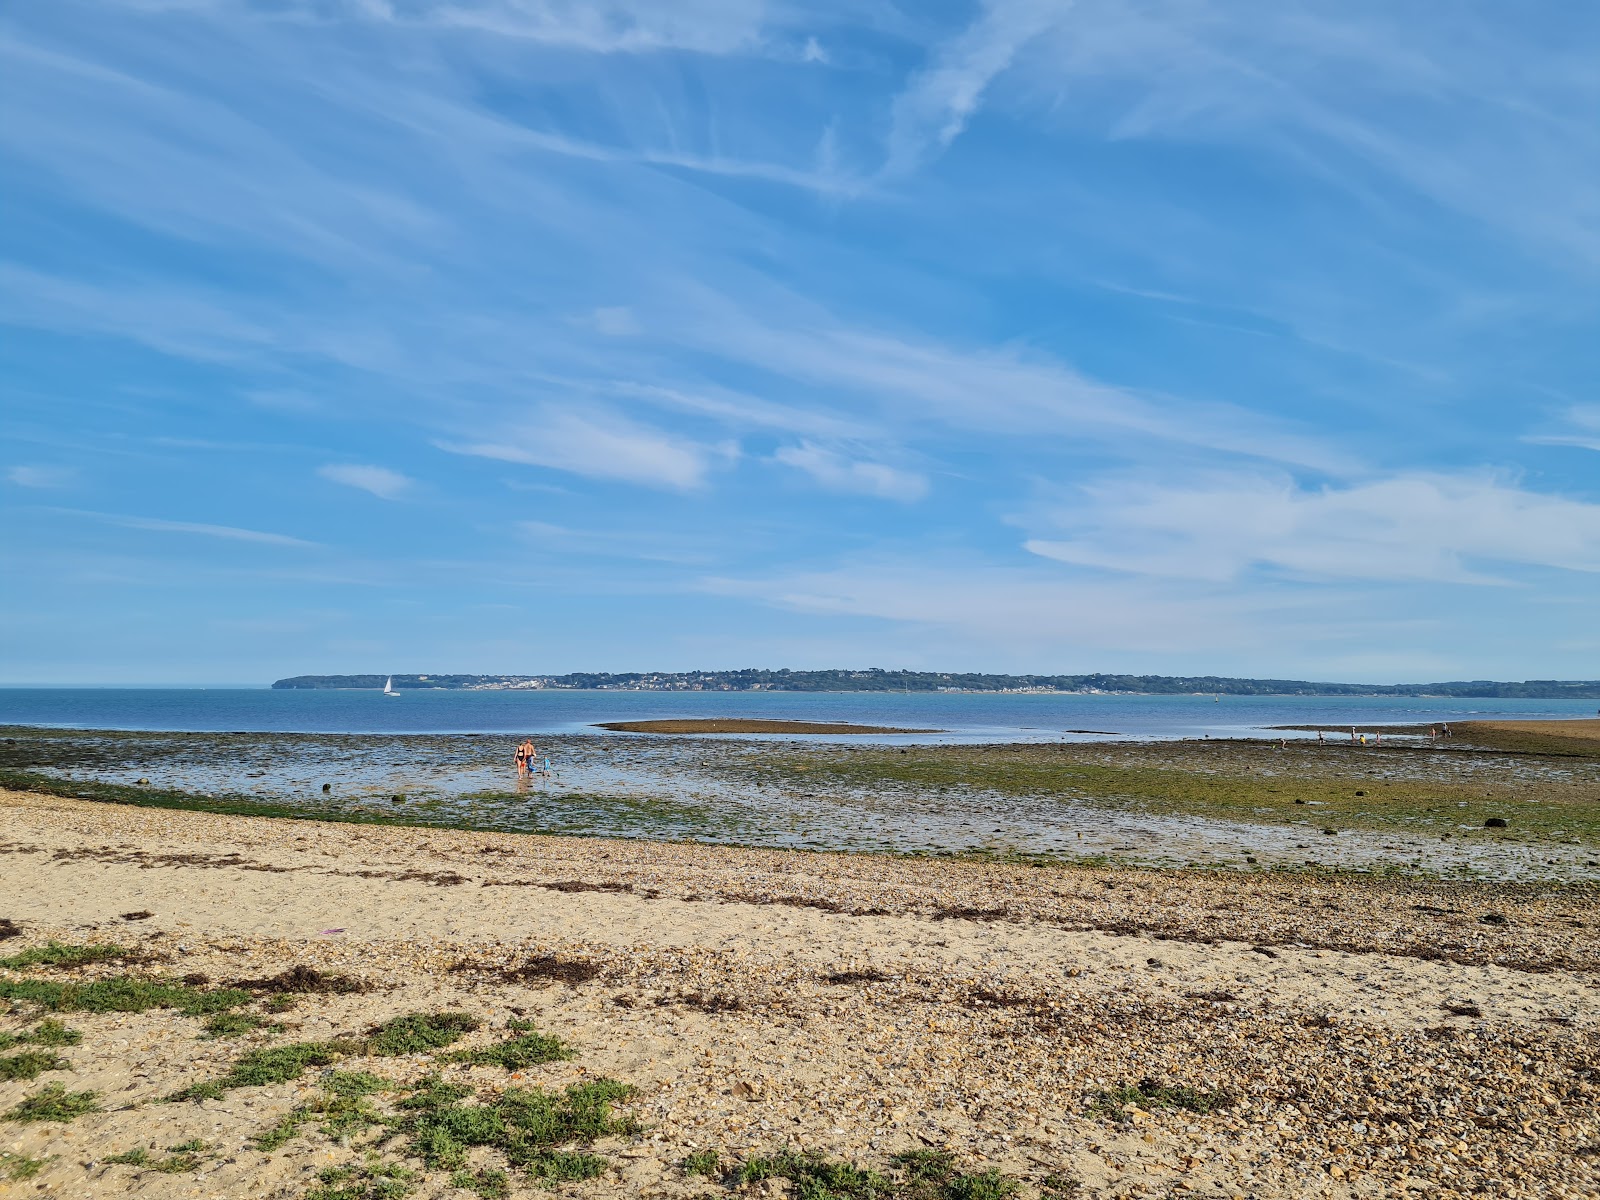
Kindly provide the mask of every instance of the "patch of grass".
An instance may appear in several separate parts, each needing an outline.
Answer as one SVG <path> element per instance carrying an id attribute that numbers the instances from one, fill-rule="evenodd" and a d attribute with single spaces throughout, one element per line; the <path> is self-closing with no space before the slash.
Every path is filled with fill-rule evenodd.
<path id="1" fill-rule="evenodd" d="M 234 1088 L 271 1085 L 295 1080 L 310 1067 L 331 1065 L 347 1055 L 361 1053 L 365 1049 L 361 1043 L 344 1040 L 294 1043 L 251 1051 L 237 1060 L 225 1075 L 218 1079 L 194 1085 L 169 1096 L 172 1101 L 218 1098 L 223 1092 Z"/>
<path id="2" fill-rule="evenodd" d="M 1082 1187 L 1082 1182 L 1075 1178 L 1053 1174 L 1040 1181 L 1039 1186 L 1043 1200 L 1061 1200 L 1078 1195 Z"/>
<path id="3" fill-rule="evenodd" d="M 476 1172 L 461 1170 L 454 1172 L 450 1178 L 450 1186 L 472 1191 L 484 1200 L 500 1200 L 509 1195 L 509 1179 L 506 1172 L 498 1169 L 487 1168 Z"/>
<path id="4" fill-rule="evenodd" d="M 530 1022 L 513 1020 L 507 1027 L 518 1035 L 501 1042 L 481 1049 L 460 1051 L 447 1056 L 448 1060 L 479 1065 L 497 1065 L 509 1070 L 520 1070 L 535 1065 L 574 1058 L 576 1052 L 557 1037 L 536 1032 Z"/>
<path id="5" fill-rule="evenodd" d="M 573 1085 L 558 1093 L 535 1089 L 509 1089 L 488 1103 L 464 1104 L 468 1091 L 433 1078 L 424 1081 L 401 1106 L 409 1111 L 400 1125 L 416 1154 L 434 1168 L 457 1169 L 464 1167 L 467 1150 L 477 1145 L 500 1148 L 510 1164 L 551 1181 L 590 1178 L 604 1170 L 606 1161 L 591 1155 L 567 1152 L 572 1144 L 586 1145 L 602 1136 L 636 1131 L 636 1123 L 613 1114 L 612 1104 L 633 1094 L 632 1087 L 606 1078 Z"/>
<path id="6" fill-rule="evenodd" d="M 891 1157 L 891 1164 L 900 1169 L 912 1181 L 943 1181 L 951 1176 L 955 1169 L 954 1156 L 946 1150 L 920 1149 L 901 1153 Z"/>
<path id="7" fill-rule="evenodd" d="M 370 1154 L 363 1164 L 328 1168 L 319 1173 L 319 1183 L 306 1193 L 305 1200 L 398 1200 L 408 1194 L 416 1177 L 415 1173 L 399 1164 L 386 1162 Z"/>
<path id="8" fill-rule="evenodd" d="M 0 998 L 30 1002 L 50 1011 L 120 1012 L 142 1012 L 155 1008 L 175 1008 L 187 1015 L 196 1016 L 223 1011 L 249 1003 L 253 997 L 247 992 L 231 989 L 205 990 L 164 979 L 124 976 L 89 982 L 60 982 L 40 980 L 0 980 Z"/>
<path id="9" fill-rule="evenodd" d="M 773 1156 L 753 1158 L 744 1164 L 735 1176 L 740 1184 L 756 1183 L 771 1178 L 785 1178 L 794 1185 L 796 1195 L 804 1200 L 872 1200 L 877 1197 L 892 1195 L 895 1190 L 893 1182 L 879 1173 L 839 1160 L 831 1160 L 816 1152 L 800 1152 L 785 1150 Z"/>
<path id="10" fill-rule="evenodd" d="M 258 1148 L 264 1151 L 276 1150 L 294 1138 L 305 1124 L 319 1118 L 322 1132 L 331 1138 L 348 1137 L 374 1127 L 390 1124 L 391 1120 L 376 1109 L 365 1097 L 391 1087 L 389 1081 L 363 1072 L 329 1071 L 321 1081 L 323 1095 L 286 1113 L 272 1126 L 254 1139 Z"/>
<path id="11" fill-rule="evenodd" d="M 720 1169 L 720 1155 L 715 1150 L 700 1150 L 687 1155 L 683 1163 L 683 1169 L 687 1175 L 715 1177 Z"/>
<path id="12" fill-rule="evenodd" d="M 170 1148 L 167 1157 L 157 1158 L 146 1147 L 139 1147 L 121 1154 L 108 1156 L 101 1161 L 107 1164 L 128 1165 L 163 1173 L 173 1174 L 184 1173 L 198 1169 L 204 1161 L 200 1153 L 210 1148 L 206 1142 L 197 1139 Z"/>
<path id="13" fill-rule="evenodd" d="M 843 1160 L 833 1160 L 817 1152 L 786 1149 L 774 1155 L 750 1159 L 728 1176 L 729 1186 L 744 1187 L 772 1179 L 787 1179 L 797 1200 L 1005 1200 L 1020 1193 L 1020 1182 L 993 1169 L 969 1174 L 957 1172 L 955 1156 L 946 1150 L 918 1149 L 892 1156 L 893 1177 Z M 702 1165 L 719 1163 L 716 1153 L 702 1150 L 685 1161 L 685 1171 L 690 1173 L 690 1161 Z"/>
<path id="14" fill-rule="evenodd" d="M 545 1149 L 536 1152 L 519 1163 L 530 1176 L 546 1180 L 552 1183 L 567 1182 L 579 1182 L 597 1177 L 605 1172 L 609 1162 L 604 1157 L 584 1152 Z"/>
<path id="15" fill-rule="evenodd" d="M 256 1014 L 236 1011 L 226 1011 L 212 1015 L 203 1025 L 203 1036 L 209 1039 L 214 1039 L 238 1036 L 263 1028 L 276 1029 L 281 1027 Z"/>
<path id="16" fill-rule="evenodd" d="M 36 966 L 47 966 L 69 968 L 114 959 L 126 958 L 135 953 L 117 945 L 72 945 L 52 941 L 44 946 L 31 948 L 14 955 L 0 959 L 0 967 L 18 970 Z"/>
<path id="17" fill-rule="evenodd" d="M 397 1056 L 436 1050 L 454 1043 L 467 1033 L 479 1028 L 481 1021 L 469 1014 L 458 1012 L 442 1012 L 431 1014 L 421 1013 L 395 1018 L 372 1028 L 368 1034 L 367 1053 L 379 1056 Z"/>
<path id="18" fill-rule="evenodd" d="M 39 1159 L 15 1152 L 7 1151 L 0 1151 L 0 1178 L 15 1182 L 25 1181 L 36 1177 L 48 1163 L 49 1159 Z"/>
<path id="19" fill-rule="evenodd" d="M 1020 1188 L 1017 1181 L 1002 1175 L 996 1169 L 990 1168 L 981 1172 L 956 1176 L 945 1183 L 943 1190 L 944 1200 L 1003 1200 L 1016 1194 Z"/>
<path id="20" fill-rule="evenodd" d="M 25 1044 L 55 1048 L 74 1046 L 82 1041 L 81 1032 L 67 1028 L 58 1021 L 47 1018 L 31 1028 L 15 1033 L 0 1033 L 0 1053 Z M 6 1077 L 0 1073 L 0 1078 Z"/>
<path id="21" fill-rule="evenodd" d="M 1146 1110 L 1177 1109 L 1201 1114 L 1205 1114 L 1230 1107 L 1236 1102 L 1232 1094 L 1224 1090 L 1205 1091 L 1182 1085 L 1168 1085 L 1146 1078 L 1137 1083 L 1095 1093 L 1088 1109 L 1089 1115 L 1121 1120 L 1127 1120 L 1126 1106 L 1130 1104 Z"/>
<path id="22" fill-rule="evenodd" d="M 80 1031 L 68 1028 L 59 1021 L 52 1018 L 45 1018 L 25 1034 L 27 1040 L 37 1045 L 51 1047 L 66 1047 L 75 1046 L 81 1043 L 83 1036 Z"/>
<path id="23" fill-rule="evenodd" d="M 30 1050 L 14 1055 L 0 1058 L 0 1081 L 30 1081 L 46 1071 L 70 1069 L 70 1063 L 52 1052 L 36 1050 Z"/>
<path id="24" fill-rule="evenodd" d="M 271 996 L 262 1003 L 265 1011 L 275 1013 L 285 1012 L 295 1007 L 298 1002 L 298 998 L 290 994 L 277 994 Z"/>
<path id="25" fill-rule="evenodd" d="M 96 1093 L 92 1091 L 70 1092 L 60 1083 L 52 1083 L 23 1100 L 4 1115 L 6 1119 L 23 1122 L 68 1122 L 80 1116 L 101 1110 Z"/>

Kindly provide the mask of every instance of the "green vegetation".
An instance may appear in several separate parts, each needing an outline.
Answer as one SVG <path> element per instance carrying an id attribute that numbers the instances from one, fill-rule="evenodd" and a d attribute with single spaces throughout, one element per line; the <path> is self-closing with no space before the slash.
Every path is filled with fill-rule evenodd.
<path id="1" fill-rule="evenodd" d="M 4 1115 L 6 1119 L 22 1122 L 68 1122 L 80 1116 L 101 1110 L 94 1091 L 68 1092 L 62 1084 L 54 1083 L 27 1097 Z"/>
<path id="2" fill-rule="evenodd" d="M 312 807 L 263 802 L 246 796 L 215 796 L 175 789 L 125 785 L 80 779 L 67 779 L 37 771 L 0 768 L 0 788 L 34 792 L 71 798 L 155 808 L 237 815 L 314 819 L 358 824 L 411 825 L 422 823 L 415 820 L 396 819 L 379 810 L 351 808 Z M 39 731 L 29 729 L 28 734 L 37 735 Z"/>
<path id="3" fill-rule="evenodd" d="M 1066 1198 L 1076 1196 L 1080 1193 L 1082 1186 L 1081 1182 L 1075 1178 L 1053 1174 L 1038 1182 L 1042 1200 L 1066 1200 Z"/>
<path id="4" fill-rule="evenodd" d="M 944 1150 L 912 1150 L 892 1157 L 886 1173 L 828 1157 L 817 1152 L 785 1149 L 772 1155 L 752 1158 L 736 1168 L 724 1171 L 719 1154 L 711 1150 L 697 1151 L 686 1158 L 683 1165 L 686 1174 L 718 1177 L 730 1189 L 748 1190 L 749 1186 L 771 1179 L 786 1179 L 796 1200 L 1006 1200 L 1019 1194 L 1020 1182 L 991 1168 L 975 1173 L 958 1172 L 954 1155 Z M 1054 1182 L 1046 1181 L 1045 1197 L 1067 1196 L 1074 1182 L 1053 1176 Z"/>
<path id="5" fill-rule="evenodd" d="M 507 1173 L 503 1170 L 488 1168 L 475 1172 L 460 1170 L 453 1173 L 450 1179 L 451 1186 L 472 1191 L 484 1200 L 501 1200 L 509 1194 L 510 1187 Z"/>
<path id="6" fill-rule="evenodd" d="M 233 989 L 205 990 L 163 979 L 132 977 L 115 977 L 91 982 L 61 982 L 38 980 L 0 980 L 0 999 L 27 1001 L 53 1011 L 117 1012 L 141 1012 L 154 1008 L 175 1008 L 187 1015 L 195 1016 L 218 1012 L 249 1003 L 252 999 L 250 993 Z"/>
<path id="7" fill-rule="evenodd" d="M 720 1155 L 715 1150 L 702 1150 L 690 1153 L 684 1160 L 683 1167 L 685 1174 L 715 1177 L 720 1169 Z"/>
<path id="8" fill-rule="evenodd" d="M 1127 1120 L 1127 1106 L 1132 1105 L 1145 1110 L 1177 1109 L 1204 1114 L 1231 1107 L 1236 1099 L 1226 1090 L 1203 1091 L 1188 1086 L 1160 1084 L 1149 1078 L 1138 1083 L 1098 1092 L 1092 1099 L 1088 1109 L 1090 1115 L 1120 1120 Z"/>
<path id="9" fill-rule="evenodd" d="M 385 1162 L 370 1153 L 363 1164 L 327 1168 L 319 1174 L 320 1183 L 307 1192 L 304 1200 L 398 1200 L 409 1193 L 416 1174 L 399 1164 Z"/>
<path id="10" fill-rule="evenodd" d="M 239 1036 L 260 1029 L 274 1030 L 281 1027 L 256 1014 L 232 1011 L 224 1011 L 211 1016 L 203 1026 L 204 1036 L 211 1039 Z"/>
<path id="11" fill-rule="evenodd" d="M 68 1028 L 54 1018 L 46 1018 L 38 1023 L 25 1037 L 36 1045 L 54 1047 L 64 1047 L 75 1046 L 81 1043 L 83 1035 L 80 1031 Z"/>
<path id="12" fill-rule="evenodd" d="M 482 1025 L 478 1018 L 459 1012 L 444 1012 L 435 1014 L 413 1014 L 393 1019 L 374 1028 L 370 1033 L 366 1052 L 378 1056 L 398 1056 L 435 1050 L 451 1044 Z"/>
<path id="13" fill-rule="evenodd" d="M 604 1135 L 634 1132 L 638 1127 L 629 1119 L 614 1116 L 612 1104 L 633 1094 L 630 1086 L 608 1079 L 596 1079 L 552 1093 L 539 1089 L 510 1089 L 486 1103 L 463 1104 L 470 1091 L 430 1077 L 400 1104 L 405 1113 L 399 1129 L 409 1138 L 412 1150 L 432 1168 L 454 1169 L 464 1168 L 467 1150 L 477 1145 L 499 1148 L 510 1164 L 551 1182 L 591 1178 L 605 1171 L 605 1159 L 566 1148 L 574 1144 L 585 1145 Z"/>
<path id="14" fill-rule="evenodd" d="M 121 1154 L 109 1156 L 102 1160 L 105 1164 L 122 1164 L 169 1174 L 184 1173 L 198 1169 L 205 1162 L 201 1154 L 209 1148 L 208 1143 L 195 1139 L 169 1148 L 168 1156 L 158 1159 L 147 1148 L 139 1147 Z"/>
<path id="15" fill-rule="evenodd" d="M 67 1028 L 55 1019 L 47 1018 L 30 1029 L 25 1029 L 17 1033 L 0 1033 L 0 1052 L 9 1050 L 16 1046 L 30 1043 L 34 1045 L 59 1048 L 78 1045 L 82 1039 L 81 1032 Z"/>
<path id="16" fill-rule="evenodd" d="M 114 959 L 128 958 L 135 953 L 117 945 L 70 945 L 52 941 L 44 946 L 31 948 L 6 958 L 0 958 L 0 967 L 17 970 L 35 966 L 46 966 L 68 968 Z"/>
<path id="17" fill-rule="evenodd" d="M 1351 754 L 1338 747 L 1292 746 L 1287 752 L 1257 743 L 1215 742 L 1143 747 L 1020 745 L 883 748 L 809 748 L 804 755 L 784 754 L 765 746 L 745 760 L 742 770 L 757 781 L 792 786 L 802 778 L 808 790 L 946 792 L 1051 797 L 1159 814 L 1195 815 L 1237 822 L 1306 826 L 1309 834 L 1327 826 L 1372 830 L 1445 831 L 1462 838 L 1492 838 L 1506 835 L 1481 828 L 1486 817 L 1507 815 L 1507 804 L 1515 802 L 1515 830 L 1525 836 L 1600 839 L 1600 807 L 1592 803 L 1592 788 L 1570 781 L 1486 785 L 1468 778 L 1437 778 L 1429 765 L 1403 778 L 1375 776 L 1379 770 L 1402 776 L 1424 751 L 1402 747 Z"/>
<path id="18" fill-rule="evenodd" d="M 481 1024 L 478 1018 L 458 1011 L 433 1014 L 419 1013 L 395 1018 L 372 1028 L 365 1039 L 344 1038 L 327 1041 L 294 1043 L 252 1050 L 236 1060 L 226 1075 L 218 1079 L 197 1083 L 168 1097 L 172 1101 L 214 1099 L 234 1088 L 269 1085 L 297 1079 L 310 1067 L 329 1066 L 345 1057 L 366 1055 L 388 1057 L 419 1053 L 448 1046 Z"/>
<path id="19" fill-rule="evenodd" d="M 728 1177 L 731 1186 L 740 1186 L 778 1177 L 791 1182 L 797 1200 L 1005 1200 L 1019 1192 L 1019 1182 L 992 1169 L 970 1174 L 957 1172 L 954 1156 L 946 1151 L 920 1150 L 901 1153 L 890 1160 L 893 1176 L 839 1160 L 832 1160 L 819 1153 L 784 1150 L 772 1156 L 752 1158 Z"/>
<path id="20" fill-rule="evenodd" d="M 219 1098 L 226 1091 L 234 1088 L 275 1084 L 298 1079 L 308 1068 L 329 1065 L 348 1055 L 362 1053 L 362 1043 L 351 1040 L 293 1043 L 250 1051 L 235 1062 L 226 1075 L 216 1080 L 195 1084 L 172 1095 L 169 1099 L 175 1101 Z"/>
<path id="21" fill-rule="evenodd" d="M 0 1057 L 0 1081 L 31 1081 L 43 1072 L 70 1069 L 70 1063 L 52 1052 L 31 1050 L 7 1057 Z"/>
<path id="22" fill-rule="evenodd" d="M 49 1160 L 35 1158 L 12 1151 L 0 1151 L 0 1179 L 19 1182 L 35 1178 L 47 1164 Z"/>
<path id="23" fill-rule="evenodd" d="M 497 1065 L 509 1070 L 521 1070 L 530 1066 L 574 1058 L 575 1052 L 557 1037 L 536 1032 L 531 1022 L 512 1019 L 506 1027 L 518 1035 L 497 1044 L 476 1050 L 460 1051 L 448 1056 L 448 1060 L 479 1065 Z"/>
<path id="24" fill-rule="evenodd" d="M 389 1081 L 367 1073 L 331 1071 L 321 1081 L 323 1095 L 286 1113 L 270 1128 L 255 1139 L 258 1148 L 265 1151 L 278 1149 L 292 1139 L 305 1124 L 319 1118 L 321 1131 L 330 1138 L 347 1137 L 374 1127 L 392 1123 L 370 1103 L 367 1096 L 391 1088 Z"/>

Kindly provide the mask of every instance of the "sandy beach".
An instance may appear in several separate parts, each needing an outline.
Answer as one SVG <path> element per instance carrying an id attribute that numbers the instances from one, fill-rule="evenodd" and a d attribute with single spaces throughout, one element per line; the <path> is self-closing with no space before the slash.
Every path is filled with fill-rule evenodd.
<path id="1" fill-rule="evenodd" d="M 14 985 L 133 977 L 180 981 L 197 997 L 254 980 L 232 1012 L 266 1024 L 215 1037 L 181 1007 L 76 1012 L 60 987 L 53 1017 L 82 1035 L 56 1069 L 0 1082 L 0 1113 L 55 1083 L 95 1095 L 96 1110 L 70 1120 L 0 1121 L 0 1167 L 19 1196 L 379 1196 L 384 1179 L 418 1197 L 489 1195 L 507 1163 L 494 1146 L 475 1147 L 461 1166 L 431 1165 L 406 1117 L 430 1074 L 461 1087 L 468 1106 L 607 1077 L 635 1089 L 615 1103 L 616 1127 L 576 1148 L 597 1157 L 593 1179 L 553 1184 L 510 1169 L 506 1194 L 681 1197 L 796 1194 L 798 1178 L 739 1183 L 738 1171 L 788 1148 L 848 1161 L 909 1187 L 905 1152 L 950 1151 L 949 1176 L 1024 1196 L 1586 1196 L 1600 1187 L 1600 1075 L 1596 1075 L 1600 953 L 1592 885 L 1459 883 L 1011 865 L 326 823 L 156 810 L 7 791 L 0 800 L 6 957 L 49 944 L 122 946 L 132 960 L 18 965 L 0 971 L 12 995 L 0 1032 L 26 1037 L 46 1014 Z M 296 1077 L 195 1100 L 162 1101 L 268 1048 L 335 1046 Z M 464 1012 L 480 1023 L 447 1050 L 379 1054 L 372 1028 L 400 1015 Z M 513 1068 L 476 1053 L 506 1041 L 512 1019 L 565 1041 L 574 1057 Z M 371 1110 L 390 1123 L 339 1126 L 326 1112 L 339 1080 L 371 1078 Z M 318 976 L 347 978 L 360 992 L 316 991 Z M 294 1136 L 261 1139 L 286 1121 Z"/>

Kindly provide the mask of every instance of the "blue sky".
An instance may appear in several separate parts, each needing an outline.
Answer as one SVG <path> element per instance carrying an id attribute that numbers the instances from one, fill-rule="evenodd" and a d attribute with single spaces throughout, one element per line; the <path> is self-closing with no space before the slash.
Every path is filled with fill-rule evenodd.
<path id="1" fill-rule="evenodd" d="M 55 0 L 0 9 L 0 328 L 3 543 L 0 679 L 43 682 L 252 681 L 296 673 L 868 665 L 979 670 L 1205 672 L 1379 681 L 1600 676 L 1600 7 L 1578 4 L 1148 0 L 937 4 L 467 0 Z"/>

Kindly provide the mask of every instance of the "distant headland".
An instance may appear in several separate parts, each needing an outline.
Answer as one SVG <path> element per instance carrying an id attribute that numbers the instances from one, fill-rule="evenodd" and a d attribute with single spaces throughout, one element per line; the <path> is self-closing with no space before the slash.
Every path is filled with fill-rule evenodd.
<path id="1" fill-rule="evenodd" d="M 1459 698 L 1600 699 L 1600 681 L 1531 680 L 1522 682 L 1464 681 L 1386 685 L 1243 678 L 1105 674 L 1063 675 L 1021 675 L 869 669 L 857 670 L 749 670 L 658 672 L 579 672 L 557 675 L 407 674 L 305 675 L 276 680 L 274 689 L 381 689 L 391 677 L 394 690 L 543 690 L 865 692 L 955 692 L 1184 695 L 1405 696 Z"/>

